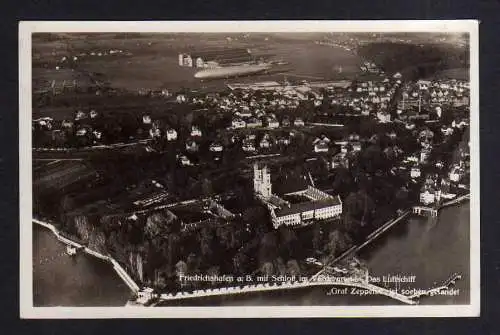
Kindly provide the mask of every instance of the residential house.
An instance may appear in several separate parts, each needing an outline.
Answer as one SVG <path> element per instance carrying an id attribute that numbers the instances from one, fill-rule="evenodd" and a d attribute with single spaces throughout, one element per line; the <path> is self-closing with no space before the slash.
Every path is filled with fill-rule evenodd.
<path id="1" fill-rule="evenodd" d="M 250 118 L 246 123 L 247 128 L 253 128 L 262 127 L 262 121 L 260 119 L 254 118 Z"/>
<path id="2" fill-rule="evenodd" d="M 419 166 L 413 166 L 410 171 L 410 177 L 413 178 L 417 178 L 421 176 L 421 171 Z"/>
<path id="3" fill-rule="evenodd" d="M 146 114 L 144 116 L 143 114 L 142 121 L 143 119 L 143 124 L 151 124 L 152 121 L 150 116 Z"/>
<path id="4" fill-rule="evenodd" d="M 219 142 L 215 142 L 211 144 L 210 143 L 209 150 L 212 152 L 222 152 L 223 150 L 223 146 Z"/>
<path id="5" fill-rule="evenodd" d="M 201 137 L 202 135 L 202 133 L 200 129 L 199 128 L 199 127 L 193 125 L 191 128 L 191 131 L 190 136 L 195 137 Z"/>
<path id="6" fill-rule="evenodd" d="M 297 117 L 294 121 L 294 126 L 298 127 L 303 126 L 304 126 L 304 120 L 303 122 L 302 118 Z"/>
<path id="7" fill-rule="evenodd" d="M 279 127 L 279 123 L 277 119 L 275 118 L 267 118 L 267 123 L 269 128 L 277 128 Z"/>
<path id="8" fill-rule="evenodd" d="M 177 140 L 178 135 L 176 130 L 172 128 L 169 128 L 166 133 L 167 141 L 172 141 Z"/>
<path id="9" fill-rule="evenodd" d="M 239 118 L 236 118 L 232 120 L 232 128 L 237 129 L 245 128 L 246 126 L 246 122 L 243 120 Z"/>

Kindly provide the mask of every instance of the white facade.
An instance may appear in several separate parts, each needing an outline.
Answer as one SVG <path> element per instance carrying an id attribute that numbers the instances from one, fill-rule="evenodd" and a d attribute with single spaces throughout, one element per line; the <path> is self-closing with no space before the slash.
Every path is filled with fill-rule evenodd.
<path id="1" fill-rule="evenodd" d="M 198 127 L 194 126 L 192 126 L 190 135 L 194 137 L 200 137 L 202 136 L 202 132 L 201 131 Z"/>
<path id="2" fill-rule="evenodd" d="M 340 200 L 340 203 L 318 208 L 314 208 L 307 210 L 301 212 L 301 211 L 284 215 L 278 215 L 271 209 L 271 214 L 273 225 L 275 229 L 282 225 L 289 226 L 296 226 L 300 225 L 305 221 L 315 219 L 322 220 L 336 217 L 342 215 L 342 203 Z"/>
<path id="3" fill-rule="evenodd" d="M 151 117 L 148 115 L 143 115 L 143 124 L 151 124 Z"/>
<path id="4" fill-rule="evenodd" d="M 223 151 L 223 146 L 220 144 L 216 143 L 212 143 L 209 148 L 210 151 L 213 152 L 219 152 Z"/>
<path id="5" fill-rule="evenodd" d="M 196 60 L 196 67 L 200 68 L 205 66 L 205 63 L 201 57 L 198 57 Z"/>
<path id="6" fill-rule="evenodd" d="M 247 128 L 252 128 L 261 127 L 262 125 L 262 121 L 258 119 L 250 119 L 246 124 Z"/>
<path id="7" fill-rule="evenodd" d="M 235 119 L 233 120 L 232 121 L 232 127 L 236 129 L 245 128 L 246 126 L 246 122 L 244 120 L 240 119 Z"/>
<path id="8" fill-rule="evenodd" d="M 268 127 L 271 128 L 278 128 L 279 126 L 279 124 L 278 120 L 274 119 L 269 119 L 268 122 Z"/>
<path id="9" fill-rule="evenodd" d="M 420 197 L 420 202 L 423 204 L 427 205 L 431 204 L 435 202 L 435 195 L 427 190 L 425 192 L 421 192 Z"/>
<path id="10" fill-rule="evenodd" d="M 424 163 L 428 161 L 427 160 L 429 156 L 429 152 L 426 150 L 422 150 L 420 154 L 420 163 Z"/>
<path id="11" fill-rule="evenodd" d="M 458 182 L 460 179 L 460 175 L 457 170 L 458 169 L 454 169 L 449 173 L 449 177 L 450 181 L 454 182 Z"/>
<path id="12" fill-rule="evenodd" d="M 270 172 L 266 166 L 259 168 L 258 164 L 254 164 L 254 192 L 259 195 L 266 199 L 272 196 L 272 189 Z"/>
<path id="13" fill-rule="evenodd" d="M 351 144 L 353 151 L 358 152 L 356 151 L 361 151 L 362 147 L 361 148 L 361 143 L 359 142 L 355 142 L 351 143 Z"/>
<path id="14" fill-rule="evenodd" d="M 300 118 L 296 118 L 294 121 L 294 126 L 304 126 L 304 121 Z"/>
<path id="15" fill-rule="evenodd" d="M 245 152 L 252 152 L 256 150 L 255 145 L 251 143 L 243 143 L 242 146 L 242 150 Z"/>
<path id="16" fill-rule="evenodd" d="M 166 133 L 167 139 L 168 141 L 172 141 L 177 139 L 177 131 L 174 129 L 168 129 Z"/>
<path id="17" fill-rule="evenodd" d="M 421 172 L 419 167 L 412 167 L 410 173 L 411 178 L 417 178 L 421 176 Z"/>

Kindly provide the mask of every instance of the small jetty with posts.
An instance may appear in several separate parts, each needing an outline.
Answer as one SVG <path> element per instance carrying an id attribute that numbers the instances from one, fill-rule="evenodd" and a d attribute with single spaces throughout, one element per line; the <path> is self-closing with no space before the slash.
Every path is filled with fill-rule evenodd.
<path id="1" fill-rule="evenodd" d="M 416 299 L 421 297 L 422 296 L 431 296 L 439 294 L 443 291 L 449 289 L 450 287 L 451 286 L 455 284 L 457 280 L 461 279 L 462 277 L 459 273 L 454 273 L 447 279 L 441 284 L 434 288 L 415 293 L 415 294 L 408 296 L 411 299 Z"/>
<path id="2" fill-rule="evenodd" d="M 424 216 L 437 217 L 438 215 L 438 209 L 432 207 L 422 206 L 416 206 L 412 207 L 412 213 L 417 215 Z"/>
<path id="3" fill-rule="evenodd" d="M 417 215 L 431 217 L 437 217 L 440 210 L 446 207 L 447 207 L 463 202 L 461 201 L 469 200 L 470 198 L 470 194 L 466 194 L 456 198 L 440 204 L 433 207 L 421 206 L 413 206 L 412 209 L 412 213 Z"/>
<path id="4" fill-rule="evenodd" d="M 66 249 L 66 253 L 70 256 L 75 256 L 77 253 L 77 249 L 75 247 L 68 245 L 67 245 Z"/>

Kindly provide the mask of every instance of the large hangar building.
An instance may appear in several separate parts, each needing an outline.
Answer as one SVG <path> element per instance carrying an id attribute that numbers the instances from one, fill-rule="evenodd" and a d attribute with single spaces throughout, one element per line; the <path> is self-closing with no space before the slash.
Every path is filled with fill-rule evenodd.
<path id="1" fill-rule="evenodd" d="M 202 68 L 212 68 L 234 64 L 238 64 L 247 63 L 253 61 L 253 58 L 249 49 L 241 48 L 230 48 L 225 49 L 196 51 L 181 53 L 179 55 L 179 66 Z"/>

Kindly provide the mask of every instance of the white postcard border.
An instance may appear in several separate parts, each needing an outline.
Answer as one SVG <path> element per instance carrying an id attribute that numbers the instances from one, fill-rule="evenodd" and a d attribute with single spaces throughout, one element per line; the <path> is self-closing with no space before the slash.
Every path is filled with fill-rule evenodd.
<path id="1" fill-rule="evenodd" d="M 25 21 L 19 23 L 19 128 L 20 258 L 20 317 L 37 319 L 48 318 L 186 318 L 276 318 L 290 317 L 294 318 L 329 317 L 468 317 L 479 316 L 480 310 L 480 211 L 479 174 L 479 59 L 478 20 L 434 20 L 380 21 L 371 21 L 143 21 Z M 32 180 L 31 139 L 32 100 L 31 91 L 31 34 L 37 32 L 192 32 L 325 32 L 336 32 L 468 32 L 470 36 L 470 99 L 471 105 L 470 130 L 471 184 L 470 216 L 470 305 L 366 306 L 283 306 L 177 307 L 33 307 L 32 239 Z"/>

